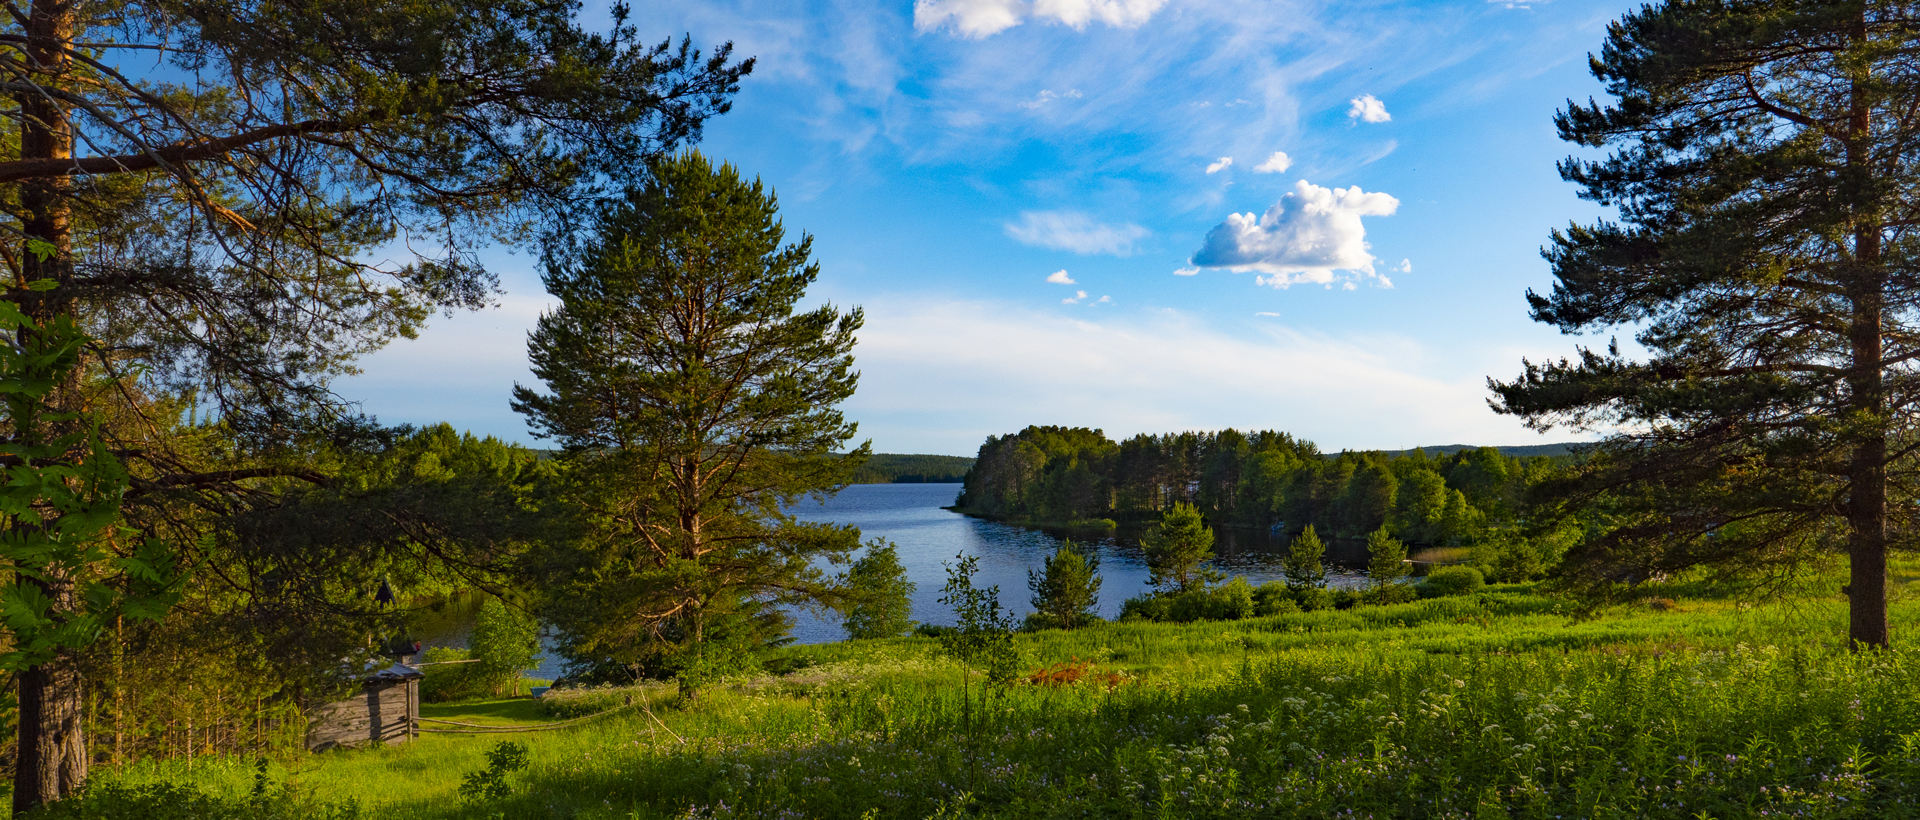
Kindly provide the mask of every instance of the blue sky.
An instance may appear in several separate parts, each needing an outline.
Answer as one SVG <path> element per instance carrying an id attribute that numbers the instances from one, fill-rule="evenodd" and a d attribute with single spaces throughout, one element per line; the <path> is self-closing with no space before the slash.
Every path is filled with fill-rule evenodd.
<path id="1" fill-rule="evenodd" d="M 824 0 L 812 2 L 635 2 L 641 31 L 733 44 L 759 61 L 728 114 L 710 123 L 701 150 L 773 185 L 789 232 L 813 234 L 822 275 L 811 296 L 867 311 L 856 358 L 864 376 L 846 410 L 879 451 L 972 454 L 983 438 L 1038 423 L 1098 427 L 1113 437 L 1189 429 L 1284 429 L 1333 451 L 1457 443 L 1521 444 L 1582 438 L 1566 431 L 1543 437 L 1487 410 L 1485 378 L 1516 375 L 1522 359 L 1565 355 L 1579 342 L 1528 320 L 1524 292 L 1552 285 L 1538 251 L 1552 228 L 1604 215 L 1558 178 L 1553 163 L 1574 150 L 1554 137 L 1551 115 L 1569 99 L 1600 94 L 1585 62 L 1626 2 L 1242 2 L 1238 0 Z M 536 444 L 507 403 L 513 383 L 530 383 L 524 335 L 547 303 L 529 249 L 500 249 L 488 257 L 507 290 L 497 309 L 435 321 L 417 340 L 399 342 L 363 361 L 364 372 L 335 386 L 386 422 L 437 423 Z"/>

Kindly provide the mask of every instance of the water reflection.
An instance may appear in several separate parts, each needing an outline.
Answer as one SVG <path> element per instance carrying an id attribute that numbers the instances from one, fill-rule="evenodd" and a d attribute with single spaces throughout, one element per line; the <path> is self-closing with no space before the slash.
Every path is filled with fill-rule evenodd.
<path id="1" fill-rule="evenodd" d="M 1026 571 L 1038 568 L 1066 537 L 1092 541 L 1101 559 L 1102 586 L 1098 610 L 1103 617 L 1117 617 L 1123 601 L 1147 590 L 1148 571 L 1134 531 L 1095 539 L 974 519 L 942 508 L 953 504 L 962 486 L 958 484 L 852 485 L 823 503 L 808 501 L 791 510 L 801 520 L 856 525 L 867 539 L 882 538 L 896 543 L 902 564 L 918 588 L 913 599 L 912 618 L 925 623 L 952 624 L 952 613 L 937 601 L 946 579 L 945 565 L 961 554 L 980 558 L 976 586 L 999 585 L 1002 606 L 1019 617 L 1031 611 Z M 1216 532 L 1216 568 L 1231 575 L 1242 575 L 1255 584 L 1280 578 L 1284 545 L 1263 531 L 1219 528 Z M 831 642 L 845 638 L 836 618 L 797 612 L 794 636 L 801 643 Z M 1353 566 L 1364 561 L 1363 549 L 1355 562 L 1355 544 L 1336 544 L 1329 547 L 1329 564 Z M 1363 583 L 1363 576 L 1353 569 L 1334 569 L 1329 582 L 1347 588 Z"/>

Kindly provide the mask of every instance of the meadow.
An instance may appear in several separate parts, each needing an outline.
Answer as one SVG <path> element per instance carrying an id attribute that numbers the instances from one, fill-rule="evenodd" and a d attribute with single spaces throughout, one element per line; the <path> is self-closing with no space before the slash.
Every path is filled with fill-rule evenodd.
<path id="1" fill-rule="evenodd" d="M 523 697 L 427 706 L 424 716 L 501 726 L 532 725 L 578 715 L 602 715 L 558 730 L 523 734 L 427 735 L 405 746 L 268 760 L 199 757 L 99 770 L 91 794 L 48 811 L 47 817 L 718 818 L 1068 817 L 1541 818 L 1920 817 L 1920 649 L 1906 641 L 1885 652 L 1852 652 L 1843 647 L 1845 606 L 1826 577 L 1784 601 L 1756 606 L 1691 583 L 1652 588 L 1645 600 L 1588 613 L 1522 585 L 1495 586 L 1477 594 L 1396 605 L 1192 624 L 1128 623 L 1019 635 L 1025 681 L 990 687 L 922 637 L 785 647 L 768 664 L 784 673 L 740 678 L 683 703 L 669 684 L 575 692 L 544 705 Z M 502 741 L 524 744 L 526 766 L 483 775 Z M 1920 603 L 1900 596 L 1893 609 L 1898 636 L 1920 623 Z M 1917 567 L 1902 565 L 1903 592 Z"/>

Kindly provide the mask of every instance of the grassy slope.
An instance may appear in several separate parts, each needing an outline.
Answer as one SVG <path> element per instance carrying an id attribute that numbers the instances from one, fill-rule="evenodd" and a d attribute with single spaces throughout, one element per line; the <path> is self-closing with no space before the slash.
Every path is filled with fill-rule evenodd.
<path id="1" fill-rule="evenodd" d="M 962 672 L 927 639 L 852 642 L 783 650 L 812 666 L 787 677 L 743 681 L 688 707 L 673 706 L 662 689 L 642 694 L 653 715 L 628 709 L 576 728 L 514 737 L 532 748 L 533 767 L 515 778 L 517 796 L 483 808 L 459 802 L 457 786 L 502 736 L 432 735 L 403 747 L 298 758 L 275 771 L 321 800 L 359 799 L 385 817 L 619 817 L 728 816 L 923 817 L 970 802 L 970 812 L 993 816 L 1233 816 L 1279 812 L 1301 816 L 1526 816 L 1526 807 L 1591 816 L 1760 816 L 1761 810 L 1834 817 L 1880 790 L 1872 816 L 1899 816 L 1885 790 L 1920 778 L 1920 677 L 1920 652 L 1866 660 L 1837 649 L 1844 605 L 1831 597 L 1756 608 L 1671 590 L 1679 608 L 1624 607 L 1584 620 L 1524 587 L 1501 587 L 1481 595 L 1380 608 L 1204 624 L 1130 624 L 1021 636 L 1019 647 L 1029 668 L 1076 659 L 1124 676 L 1124 684 L 998 689 L 984 703 L 977 679 L 962 696 Z M 188 778 L 205 788 L 243 795 L 252 780 L 247 762 L 200 759 L 99 774 L 129 782 Z M 524 699 L 428 707 L 425 716 L 504 724 L 547 721 Z M 1901 635 L 1920 622 L 1920 605 L 1902 598 L 1894 608 Z"/>

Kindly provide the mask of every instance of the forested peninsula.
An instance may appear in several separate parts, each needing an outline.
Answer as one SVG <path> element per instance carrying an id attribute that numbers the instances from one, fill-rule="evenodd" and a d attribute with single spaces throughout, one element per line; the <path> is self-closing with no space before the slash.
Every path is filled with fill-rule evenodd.
<path id="1" fill-rule="evenodd" d="M 1506 577 L 1527 578 L 1553 563 L 1564 546 L 1558 532 L 1524 535 L 1523 501 L 1528 488 L 1548 476 L 1561 456 L 1509 457 L 1493 447 L 1466 448 L 1431 456 L 1424 451 L 1322 453 L 1314 443 L 1272 430 L 1245 433 L 1235 430 L 1136 435 L 1116 444 L 1099 430 L 1080 427 L 1030 426 L 1017 433 L 987 439 L 966 478 L 955 509 L 967 514 L 1012 523 L 1080 527 L 1151 521 L 1178 502 L 1196 505 L 1211 525 L 1272 529 L 1289 538 L 1311 525 L 1324 537 L 1358 540 L 1383 527 L 1401 541 L 1417 547 L 1466 547 L 1475 550 L 1475 561 Z"/>

